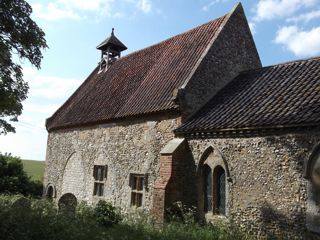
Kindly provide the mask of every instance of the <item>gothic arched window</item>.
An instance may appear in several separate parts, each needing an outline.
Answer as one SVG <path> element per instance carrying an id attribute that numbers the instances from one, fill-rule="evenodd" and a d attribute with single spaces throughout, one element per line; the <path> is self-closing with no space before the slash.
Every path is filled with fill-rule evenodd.
<path id="1" fill-rule="evenodd" d="M 206 163 L 203 166 L 203 179 L 204 209 L 204 213 L 211 212 L 225 215 L 226 211 L 226 174 L 224 168 L 220 166 L 215 167 L 213 173 L 210 167 Z"/>
<path id="2" fill-rule="evenodd" d="M 225 170 L 221 167 L 219 166 L 215 168 L 214 173 L 214 191 L 215 189 L 214 196 L 214 206 L 215 212 L 219 213 L 220 214 L 225 214 L 226 210 L 226 177 Z"/>
<path id="3" fill-rule="evenodd" d="M 204 212 L 207 212 L 212 211 L 212 171 L 210 167 L 206 164 L 203 167 L 203 176 L 204 176 L 203 180 L 204 186 L 203 185 L 204 193 Z"/>

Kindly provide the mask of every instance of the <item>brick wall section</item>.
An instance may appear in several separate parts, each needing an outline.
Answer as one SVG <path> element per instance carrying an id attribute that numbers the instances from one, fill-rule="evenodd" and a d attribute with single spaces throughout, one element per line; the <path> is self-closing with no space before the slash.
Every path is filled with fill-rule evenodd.
<path id="1" fill-rule="evenodd" d="M 160 155 L 160 167 L 159 176 L 155 183 L 153 205 L 153 215 L 156 221 L 157 222 L 161 222 L 164 220 L 166 211 L 174 202 L 180 201 L 187 202 L 184 198 L 184 184 L 186 184 L 186 177 L 188 177 L 188 174 L 186 174 L 186 166 L 188 154 L 188 149 L 186 144 L 182 143 L 173 153 L 172 155 Z"/>
<path id="2" fill-rule="evenodd" d="M 159 176 L 156 181 L 155 184 L 154 188 L 153 205 L 152 213 L 154 218 L 156 222 L 160 223 L 163 222 L 165 215 L 166 190 L 167 186 L 172 174 L 172 156 L 170 155 L 163 155 L 161 156 L 160 157 L 160 167 Z"/>
<path id="3" fill-rule="evenodd" d="M 221 89 L 242 71 L 261 67 L 261 63 L 241 4 L 239 4 L 233 12 L 216 39 L 192 77 L 182 91 L 181 102 L 180 104 L 185 116 L 191 114 L 201 107 Z"/>
<path id="4" fill-rule="evenodd" d="M 314 146 L 320 142 L 320 133 L 307 133 L 305 134 L 288 134 L 280 136 L 264 137 L 236 138 L 198 139 L 188 140 L 193 156 L 195 168 L 197 166 L 202 155 L 206 149 L 210 146 L 220 151 L 228 164 L 232 182 L 227 182 L 228 186 L 228 197 L 227 202 L 228 214 L 228 218 L 233 220 L 236 225 L 243 229 L 260 237 L 271 236 L 275 236 L 281 239 L 304 239 L 306 236 L 306 215 L 308 211 L 307 202 L 311 200 L 308 197 L 307 180 L 303 178 L 304 172 L 304 166 L 305 162 L 309 157 Z M 314 212 L 311 214 L 318 214 Z"/>

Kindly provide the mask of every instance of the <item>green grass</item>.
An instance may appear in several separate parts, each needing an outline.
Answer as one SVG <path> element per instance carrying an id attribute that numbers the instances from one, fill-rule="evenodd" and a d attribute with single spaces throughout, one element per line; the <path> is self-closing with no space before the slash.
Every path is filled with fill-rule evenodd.
<path id="1" fill-rule="evenodd" d="M 31 178 L 33 180 L 38 180 L 42 181 L 43 180 L 44 170 L 44 161 L 26 160 L 22 160 L 23 165 L 26 172 Z"/>

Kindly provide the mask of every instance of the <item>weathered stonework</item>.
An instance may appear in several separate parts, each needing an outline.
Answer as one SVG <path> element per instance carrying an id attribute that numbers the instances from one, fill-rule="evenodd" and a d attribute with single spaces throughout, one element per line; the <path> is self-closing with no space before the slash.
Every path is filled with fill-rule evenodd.
<path id="1" fill-rule="evenodd" d="M 65 193 L 73 193 L 79 201 L 83 200 L 88 202 L 93 203 L 100 199 L 104 199 L 114 204 L 123 208 L 128 208 L 130 204 L 131 189 L 129 185 L 129 177 L 130 173 L 139 173 L 148 175 L 148 182 L 144 192 L 143 207 L 147 210 L 152 209 L 152 200 L 154 183 L 159 173 L 159 152 L 164 145 L 173 138 L 173 134 L 172 130 L 178 126 L 179 122 L 179 118 L 174 117 L 169 119 L 150 121 L 126 122 L 87 129 L 78 129 L 62 131 L 49 132 L 47 151 L 45 181 L 45 185 L 52 183 L 56 188 L 56 194 L 57 200 Z M 108 175 L 105 181 L 104 196 L 102 197 L 93 196 L 93 188 L 94 184 L 93 171 L 93 165 L 108 165 Z"/>
<path id="2" fill-rule="evenodd" d="M 201 63 L 195 71 L 193 75 L 183 88 L 182 95 L 183 93 L 182 100 L 180 104 L 184 112 L 184 117 L 195 112 L 198 109 L 242 71 L 261 67 L 261 62 L 246 19 L 243 9 L 241 5 L 237 5 L 235 9 L 230 12 L 223 26 L 221 26 L 221 32 L 217 36 L 212 45 L 205 56 L 201 59 Z"/>
<path id="3" fill-rule="evenodd" d="M 305 178 L 305 164 L 313 151 L 314 146 L 320 142 L 320 131 L 284 134 L 245 125 L 255 137 L 244 134 L 245 130 L 241 129 L 217 132 L 205 126 L 203 133 L 197 128 L 174 137 L 173 131 L 185 120 L 191 116 L 241 72 L 262 67 L 242 6 L 238 4 L 224 19 L 214 36 L 201 52 L 201 56 L 197 63 L 190 66 L 192 72 L 179 85 L 165 102 L 159 101 L 164 109 L 156 113 L 154 108 L 148 108 L 148 101 L 137 102 L 138 109 L 125 109 L 129 115 L 119 115 L 117 101 L 110 107 L 115 107 L 113 116 L 103 117 L 110 108 L 101 106 L 102 111 L 90 116 L 73 107 L 77 102 L 72 102 L 72 96 L 48 121 L 49 130 L 44 183 L 46 187 L 45 195 L 59 200 L 62 196 L 77 197 L 75 202 L 86 201 L 94 204 L 101 198 L 125 210 L 130 207 L 131 199 L 130 174 L 144 175 L 144 185 L 142 208 L 153 213 L 156 219 L 162 222 L 169 207 L 176 201 L 181 201 L 188 206 L 197 206 L 200 219 L 214 222 L 218 220 L 233 223 L 259 238 L 277 237 L 281 239 L 316 239 L 320 233 L 320 189 L 315 189 L 310 180 Z M 128 101 L 142 99 L 146 95 L 163 99 L 167 96 L 155 96 L 164 86 L 153 83 L 146 76 L 164 76 L 153 71 L 140 75 L 145 69 L 144 62 L 139 62 L 139 74 L 131 77 L 141 79 L 145 77 L 144 84 L 136 88 L 136 83 L 127 86 L 128 92 L 117 91 L 124 85 L 116 81 L 106 97 L 118 98 L 119 103 L 128 97 L 127 93 L 138 91 Z M 107 179 L 101 180 L 104 184 L 104 193 L 101 197 L 93 196 L 94 186 L 93 165 L 108 165 Z M 217 189 L 221 186 L 226 192 L 221 199 L 226 200 L 226 209 L 219 210 L 218 201 L 208 204 L 208 192 L 218 199 L 214 194 L 221 196 Z M 104 81 L 98 78 L 92 82 L 92 87 L 97 95 L 102 94 L 102 89 L 94 81 Z M 173 80 L 183 73 L 182 69 L 176 69 L 168 64 L 173 70 Z M 85 92 L 77 91 L 73 97 L 85 95 L 92 90 L 88 88 Z M 217 182 L 218 176 L 223 176 L 219 187 L 207 184 Z M 87 102 L 97 104 L 94 94 Z M 166 145 L 173 139 L 176 145 Z M 235 113 L 242 116 L 240 107 Z M 170 52 L 162 59 L 170 59 Z M 204 125 L 210 125 L 209 120 L 204 120 Z M 131 120 L 122 120 L 131 115 Z M 180 61 L 188 62 L 186 57 Z M 229 137 L 221 137 L 227 133 Z M 103 104 L 108 102 L 100 99 Z M 118 72 L 112 72 L 116 77 Z M 136 65 L 131 68 L 137 70 Z M 261 130 L 264 135 L 259 136 Z M 220 169 L 215 172 L 209 170 Z"/>
<path id="4" fill-rule="evenodd" d="M 302 239 L 306 237 L 306 217 L 308 197 L 307 192 L 307 185 L 308 181 L 303 177 L 304 173 L 304 166 L 305 162 L 309 157 L 314 147 L 320 140 L 320 134 L 313 134 L 290 134 L 279 136 L 263 137 L 205 139 L 194 139 L 188 141 L 191 150 L 194 158 L 195 168 L 199 168 L 199 163 L 205 150 L 210 147 L 220 152 L 227 163 L 230 174 L 230 181 L 227 182 L 228 187 L 227 208 L 226 216 L 240 227 L 247 230 L 260 237 L 273 236 L 294 239 Z M 312 210 L 320 211 L 319 206 Z M 311 214 L 318 214 L 314 212 Z"/>

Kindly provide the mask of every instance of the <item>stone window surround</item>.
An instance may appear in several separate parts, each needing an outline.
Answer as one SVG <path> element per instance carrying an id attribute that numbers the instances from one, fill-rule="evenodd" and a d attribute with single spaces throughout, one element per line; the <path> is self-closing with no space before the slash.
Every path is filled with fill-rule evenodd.
<path id="1" fill-rule="evenodd" d="M 199 215 L 208 221 L 210 221 L 217 216 L 222 217 L 227 217 L 229 213 L 228 205 L 230 184 L 232 181 L 229 170 L 227 162 L 218 148 L 212 146 L 208 146 L 201 156 L 198 162 L 197 172 L 198 182 L 198 203 Z M 212 174 L 217 167 L 221 167 L 225 171 L 226 179 L 226 185 L 225 190 L 226 194 L 225 201 L 226 201 L 225 206 L 225 215 L 217 214 L 212 211 L 207 213 L 204 212 L 203 208 L 204 203 L 203 196 L 203 175 L 202 171 L 204 165 L 208 165 L 212 170 Z M 215 197 L 213 194 L 213 198 Z"/>
<path id="2" fill-rule="evenodd" d="M 56 189 L 54 184 L 52 183 L 48 183 L 46 186 L 44 193 L 44 196 L 48 198 L 56 198 Z M 49 189 L 52 189 L 52 193 L 49 192 Z M 50 195 L 52 196 L 49 196 Z"/>

